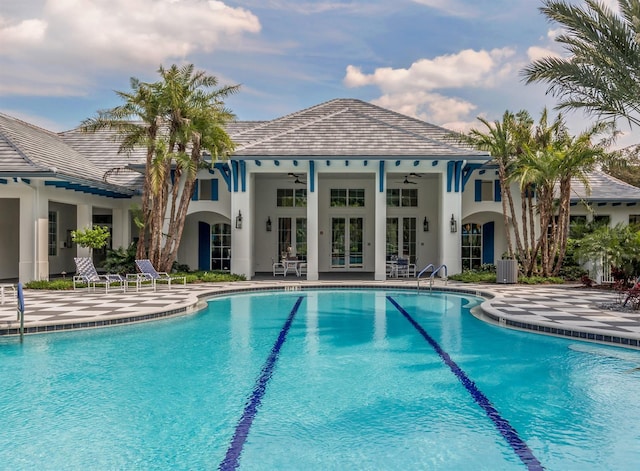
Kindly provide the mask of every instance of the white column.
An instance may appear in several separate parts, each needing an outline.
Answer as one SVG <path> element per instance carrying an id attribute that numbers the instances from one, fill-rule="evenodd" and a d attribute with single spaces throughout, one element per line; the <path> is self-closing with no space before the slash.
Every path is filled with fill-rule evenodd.
<path id="1" fill-rule="evenodd" d="M 307 182 L 307 280 L 316 281 L 319 279 L 319 210 L 319 188 L 318 173 L 315 165 L 308 167 Z M 311 181 L 314 181 L 314 192 L 311 191 Z M 313 166 L 313 175 L 311 174 Z"/>
<path id="2" fill-rule="evenodd" d="M 439 218 L 440 222 L 439 227 L 439 264 L 446 264 L 449 275 L 461 272 L 461 246 L 460 242 L 461 224 L 462 192 L 455 192 L 452 184 L 452 192 L 447 192 L 446 174 L 443 174 L 440 182 L 441 194 L 441 202 Z M 457 232 L 451 232 L 451 222 L 452 214 L 457 224 Z"/>
<path id="3" fill-rule="evenodd" d="M 240 187 L 237 192 L 232 191 L 231 196 L 231 209 L 230 220 L 232 241 L 231 248 L 231 272 L 237 274 L 243 274 L 249 281 L 253 275 L 253 239 L 255 216 L 251 199 L 253 193 L 254 179 L 252 174 L 247 172 L 246 192 L 242 192 Z M 237 219 L 240 214 L 242 219 L 242 224 L 240 228 L 237 227 Z"/>
<path id="4" fill-rule="evenodd" d="M 112 247 L 115 249 L 122 247 L 123 248 L 127 248 L 131 240 L 129 211 L 128 208 L 117 208 L 112 210 Z"/>
<path id="5" fill-rule="evenodd" d="M 386 278 L 386 226 L 387 206 L 386 195 L 387 185 L 386 168 L 377 163 L 375 175 L 375 230 L 375 237 L 374 241 L 375 247 L 375 268 L 374 279 L 378 281 L 384 281 Z M 383 177 L 383 184 L 382 191 L 380 191 L 380 178 Z"/>
<path id="6" fill-rule="evenodd" d="M 92 227 L 92 206 L 85 204 L 78 204 L 76 210 L 76 220 L 77 218 L 76 227 L 77 230 L 84 230 Z M 87 247 L 81 247 L 80 245 L 76 245 L 76 251 L 77 257 L 90 257 L 90 249 Z"/>
<path id="7" fill-rule="evenodd" d="M 35 236 L 36 232 L 34 224 L 34 219 L 36 221 L 35 208 L 36 191 L 23 194 L 20 198 L 20 209 L 19 222 L 20 226 L 19 261 L 19 281 L 24 283 L 36 279 L 35 274 L 35 268 L 36 251 Z"/>

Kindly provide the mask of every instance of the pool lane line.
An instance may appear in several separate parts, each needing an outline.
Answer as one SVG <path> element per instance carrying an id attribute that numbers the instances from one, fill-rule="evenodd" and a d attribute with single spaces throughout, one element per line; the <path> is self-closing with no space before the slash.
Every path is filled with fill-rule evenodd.
<path id="1" fill-rule="evenodd" d="M 243 414 L 236 427 L 234 435 L 228 448 L 224 459 L 220 464 L 218 470 L 225 471 L 235 470 L 239 465 L 239 460 L 244 445 L 248 436 L 251 426 L 266 390 L 267 385 L 273 373 L 278 357 L 281 348 L 286 340 L 287 334 L 303 299 L 302 295 L 297 300 L 280 332 L 278 337 L 261 371 L 261 373 L 254 387 L 253 392 L 246 404 Z"/>
<path id="2" fill-rule="evenodd" d="M 396 308 L 412 325 L 432 347 L 451 370 L 467 390 L 478 405 L 482 408 L 504 438 L 520 459 L 530 471 L 537 471 L 544 470 L 544 468 L 523 439 L 521 439 L 517 432 L 506 419 L 502 417 L 490 401 L 460 367 L 453 361 L 449 355 L 426 331 L 417 321 L 390 296 L 386 297 Z"/>

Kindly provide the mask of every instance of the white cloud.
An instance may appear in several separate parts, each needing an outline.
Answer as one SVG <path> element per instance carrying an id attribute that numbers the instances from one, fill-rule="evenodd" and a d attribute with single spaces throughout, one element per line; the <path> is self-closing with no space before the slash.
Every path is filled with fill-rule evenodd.
<path id="1" fill-rule="evenodd" d="M 190 54 L 221 49 L 234 49 L 246 33 L 258 33 L 261 28 L 258 18 L 248 10 L 230 7 L 217 0 L 47 0 L 38 13 L 35 4 L 31 10 L 32 18 L 0 18 L 0 70 L 0 82 L 42 69 L 48 69 L 49 73 L 44 88 L 54 85 L 64 86 L 66 79 L 61 75 L 65 69 L 73 69 L 76 73 L 87 76 L 97 76 L 105 71 L 124 70 L 128 72 L 148 69 L 170 61 L 178 62 Z M 35 90 L 38 95 L 43 90 Z"/>
<path id="2" fill-rule="evenodd" d="M 456 0 L 411 0 L 415 3 L 427 6 L 445 13 L 452 16 L 465 17 L 470 17 L 476 15 L 474 8 L 471 4 L 464 4 L 463 2 Z"/>
<path id="3" fill-rule="evenodd" d="M 421 59 L 415 62 L 408 68 L 379 68 L 370 74 L 363 73 L 361 69 L 352 65 L 347 66 L 344 82 L 347 87 L 360 87 L 370 85 L 378 86 L 384 94 L 375 103 L 418 118 L 438 123 L 459 121 L 466 118 L 477 106 L 463 99 L 434 93 L 438 90 L 476 88 L 491 88 L 502 82 L 505 78 L 513 76 L 517 68 L 508 60 L 516 53 L 510 47 L 488 51 L 464 50 L 454 54 L 440 56 L 433 59 Z"/>
<path id="4" fill-rule="evenodd" d="M 527 49 L 527 55 L 530 61 L 534 61 L 542 59 L 548 57 L 560 57 L 562 56 L 552 49 L 536 46 L 532 46 Z"/>

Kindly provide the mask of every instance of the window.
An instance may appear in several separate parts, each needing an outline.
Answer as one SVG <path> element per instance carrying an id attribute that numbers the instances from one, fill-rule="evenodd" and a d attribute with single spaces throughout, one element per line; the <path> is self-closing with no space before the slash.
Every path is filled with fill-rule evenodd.
<path id="1" fill-rule="evenodd" d="M 58 213 L 55 211 L 48 211 L 48 256 L 57 256 L 58 246 L 57 248 L 58 242 L 57 232 L 58 228 Z"/>
<path id="2" fill-rule="evenodd" d="M 482 227 L 478 224 L 468 223 L 463 225 L 462 230 L 461 248 L 462 256 L 462 269 L 467 270 L 479 268 L 482 263 Z"/>
<path id="3" fill-rule="evenodd" d="M 631 225 L 640 225 L 640 215 L 629 215 L 629 220 L 628 224 Z"/>
<path id="4" fill-rule="evenodd" d="M 401 189 L 387 189 L 387 206 L 392 207 L 418 207 L 418 190 L 414 188 L 403 188 Z"/>
<path id="5" fill-rule="evenodd" d="M 331 189 L 330 196 L 330 207 L 365 207 L 365 189 Z"/>
<path id="6" fill-rule="evenodd" d="M 219 197 L 218 183 L 218 179 L 196 179 L 192 199 L 194 201 L 202 200 L 207 201 L 218 201 Z"/>
<path id="7" fill-rule="evenodd" d="M 486 180 L 475 180 L 475 202 L 488 201 L 493 201 L 497 202 L 501 201 L 501 190 L 499 180 L 492 181 Z"/>
<path id="8" fill-rule="evenodd" d="M 211 225 L 211 270 L 217 270 L 230 271 L 231 253 L 231 224 L 221 223 Z"/>
<path id="9" fill-rule="evenodd" d="M 387 218 L 386 231 L 386 261 L 392 260 L 395 257 L 408 257 L 411 263 L 416 263 L 416 239 L 417 235 L 416 230 L 417 219 L 414 217 L 408 217 L 404 218 Z M 401 241 L 399 237 L 400 224 L 402 228 Z"/>
<path id="10" fill-rule="evenodd" d="M 610 216 L 608 215 L 597 215 L 593 217 L 593 221 L 594 225 L 599 227 L 602 226 L 608 226 L 610 223 Z"/>
<path id="11" fill-rule="evenodd" d="M 297 188 L 299 189 L 277 189 L 277 207 L 307 207 L 307 189 Z"/>
<path id="12" fill-rule="evenodd" d="M 295 256 L 301 260 L 306 260 L 307 252 L 307 218 L 294 218 L 284 217 L 278 219 L 278 250 L 281 258 Z M 295 232 L 292 230 L 295 226 Z"/>
<path id="13" fill-rule="evenodd" d="M 574 238 L 579 238 L 584 235 L 585 231 L 586 231 L 587 219 L 586 215 L 576 215 L 570 216 L 569 225 L 569 237 Z"/>

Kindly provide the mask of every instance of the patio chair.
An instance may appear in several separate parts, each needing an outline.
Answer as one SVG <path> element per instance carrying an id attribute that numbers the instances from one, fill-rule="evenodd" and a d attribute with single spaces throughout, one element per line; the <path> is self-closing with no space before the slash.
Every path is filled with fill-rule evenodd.
<path id="1" fill-rule="evenodd" d="M 95 292 L 97 286 L 104 286 L 106 294 L 111 289 L 126 291 L 126 283 L 124 278 L 118 274 L 109 274 L 99 275 L 91 259 L 86 257 L 76 257 L 74 260 L 76 267 L 76 273 L 73 278 L 73 289 L 76 290 L 78 284 L 86 284 L 89 292 L 92 288 Z"/>
<path id="2" fill-rule="evenodd" d="M 176 275 L 178 276 L 170 275 L 165 272 L 157 272 L 150 260 L 146 259 L 141 260 L 135 260 L 136 266 L 140 272 L 139 274 L 142 281 L 151 281 L 154 292 L 155 291 L 157 283 L 167 283 L 170 290 L 173 280 L 182 280 L 182 284 L 186 287 L 186 276 Z"/>
<path id="3" fill-rule="evenodd" d="M 285 267 L 284 265 L 281 261 L 277 261 L 272 258 L 272 266 L 273 276 L 280 275 L 284 275 L 285 271 Z"/>

